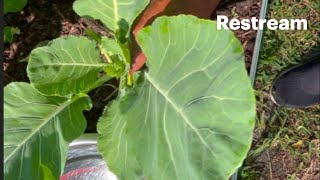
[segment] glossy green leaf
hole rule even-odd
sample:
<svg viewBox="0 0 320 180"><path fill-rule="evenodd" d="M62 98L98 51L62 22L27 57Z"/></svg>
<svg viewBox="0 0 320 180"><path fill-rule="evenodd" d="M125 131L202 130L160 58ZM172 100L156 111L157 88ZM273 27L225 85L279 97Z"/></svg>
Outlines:
<svg viewBox="0 0 320 180"><path fill-rule="evenodd" d="M98 124L99 140L99 148L110 169L122 180L140 179L159 180L227 180L230 176L242 163L251 144L255 113L255 100L253 90L245 66L242 46L231 31L223 30L216 30L216 22L201 20L195 17L182 15L174 17L160 17L151 26L144 29L138 34L138 42L146 56L148 69L139 79L134 88L130 90L128 94L112 103L105 111Z"/></svg>
<svg viewBox="0 0 320 180"><path fill-rule="evenodd" d="M36 48L31 52L27 69L28 75L33 85L43 94L61 96L72 94L76 94L88 91L98 79L98 75L106 64L101 60L100 55L95 42L83 37L67 36L69 37L63 37L53 40L48 46Z"/></svg>
<svg viewBox="0 0 320 180"><path fill-rule="evenodd" d="M48 180L57 179L63 171L69 144L72 141L81 135L84 131L86 127L86 121L82 113L83 110L87 110L91 108L91 102L89 97L85 95L81 95L70 98L62 97L44 96L37 91L32 85L25 83L11 83L4 88L4 179L9 180L28 179L44 179Z"/></svg>
<svg viewBox="0 0 320 180"><path fill-rule="evenodd" d="M18 28L7 26L5 26L3 30L4 35L4 39L2 40L6 43L7 42L12 43L13 39L13 36L17 34L20 34L20 29Z"/></svg>
<svg viewBox="0 0 320 180"><path fill-rule="evenodd" d="M123 33L127 34L136 17L142 12L149 2L149 0L76 0L73 6L75 12L81 16L89 16L95 19L99 19L110 29L115 32L118 30L121 30L117 33L123 34Z"/></svg>
<svg viewBox="0 0 320 180"><path fill-rule="evenodd" d="M8 13L12 13L21 11L23 9L27 2L27 0L4 0L4 14Z"/></svg>

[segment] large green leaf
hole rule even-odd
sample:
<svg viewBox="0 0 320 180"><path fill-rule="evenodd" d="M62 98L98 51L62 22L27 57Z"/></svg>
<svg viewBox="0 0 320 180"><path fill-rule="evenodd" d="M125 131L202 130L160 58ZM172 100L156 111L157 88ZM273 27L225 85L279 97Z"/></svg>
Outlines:
<svg viewBox="0 0 320 180"><path fill-rule="evenodd" d="M128 32L131 26L135 19L144 9L148 4L150 0L76 0L73 6L74 10L81 16L89 16L95 19L99 19L110 29L115 32L117 30L122 30Z"/></svg>
<svg viewBox="0 0 320 180"><path fill-rule="evenodd" d="M13 14L13 12L17 12L23 9L27 2L27 0L4 0L4 14L12 12Z"/></svg>
<svg viewBox="0 0 320 180"><path fill-rule="evenodd" d="M91 88L98 78L99 73L106 64L101 60L100 55L95 42L83 37L67 36L69 37L62 37L54 40L47 46L37 48L31 52L27 69L28 75L32 83L40 92L44 94L61 96L71 94L77 94L86 91Z"/></svg>
<svg viewBox="0 0 320 180"><path fill-rule="evenodd" d="M86 127L86 121L82 113L83 110L87 110L91 108L91 102L89 97L85 95L68 98L62 97L44 96L37 91L32 85L24 83L12 83L4 88L4 176L6 180L32 179L39 180L44 179L49 180L54 179L58 179L63 170L69 143L82 134Z"/></svg>
<svg viewBox="0 0 320 180"><path fill-rule="evenodd" d="M192 16L181 16L172 17L162 17L157 19L152 26L144 29L138 36L138 41L147 58L148 71L141 76L136 86L125 96L115 101L107 108L98 125L99 139L99 148L112 171L116 173L121 180L141 179L156 180L220 180L227 179L242 163L251 144L255 113L255 100L253 90L245 68L242 47L231 31L223 30L216 30L216 22L198 19Z"/></svg>

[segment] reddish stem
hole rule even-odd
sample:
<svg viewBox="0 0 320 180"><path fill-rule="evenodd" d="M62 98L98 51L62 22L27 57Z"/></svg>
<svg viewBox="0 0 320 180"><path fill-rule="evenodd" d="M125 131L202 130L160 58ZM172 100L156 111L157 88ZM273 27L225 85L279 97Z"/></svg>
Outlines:
<svg viewBox="0 0 320 180"><path fill-rule="evenodd" d="M163 12L171 1L172 0L151 0L150 4L146 10L143 13L140 20L139 21L136 25L133 30L133 34L136 41L136 39L137 35L139 31L149 23L158 15ZM137 71L142 68L146 61L147 60L145 56L141 51L140 47L135 43L134 49L135 48L134 56L134 60L131 68L130 73L132 75Z"/></svg>

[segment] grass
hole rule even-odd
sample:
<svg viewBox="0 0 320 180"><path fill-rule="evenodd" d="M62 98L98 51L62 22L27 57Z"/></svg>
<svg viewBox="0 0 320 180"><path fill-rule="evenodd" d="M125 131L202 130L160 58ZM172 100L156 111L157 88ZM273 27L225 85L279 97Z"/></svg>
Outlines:
<svg viewBox="0 0 320 180"><path fill-rule="evenodd" d="M256 126L254 135L253 146L243 167L240 172L240 179L244 179L248 180L255 179L290 179L294 180L303 179L309 180L316 179L320 179L320 106L306 109L286 109L275 106L270 99L269 92L273 81L278 74L289 67L297 64L302 63L301 57L314 47L319 46L320 42L320 0L274 0L269 3L268 18L278 19L303 18L308 20L308 30L304 31L297 31L265 30L255 85L257 100L257 111Z"/></svg>

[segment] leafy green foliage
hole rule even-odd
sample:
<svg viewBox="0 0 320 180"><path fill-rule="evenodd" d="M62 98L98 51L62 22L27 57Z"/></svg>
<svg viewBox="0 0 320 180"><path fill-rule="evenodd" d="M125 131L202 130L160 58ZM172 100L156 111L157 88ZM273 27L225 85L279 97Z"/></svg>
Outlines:
<svg viewBox="0 0 320 180"><path fill-rule="evenodd" d="M100 150L111 169L122 179L138 179L142 177L152 180L163 180L172 179L181 180L190 179L194 180L219 179L227 179L241 164L250 146L255 114L255 101L251 84L246 72L243 57L243 51L240 43L234 36L231 31L216 31L216 23L198 19L192 16L160 17L150 27L145 28L138 36L138 41L147 58L148 72L139 78L138 83L128 94L112 103L107 109L99 121L98 130L100 134L99 143Z"/></svg>
<svg viewBox="0 0 320 180"><path fill-rule="evenodd" d="M87 110L91 108L91 101L87 95L74 96L69 98L65 97L61 97L45 96L39 93L32 85L25 83L11 83L4 88L4 179L58 179L63 170L69 143L82 134L86 126L86 122L82 114L82 110Z"/></svg>
<svg viewBox="0 0 320 180"><path fill-rule="evenodd" d="M17 34L20 34L20 32L19 28L12 27L8 26L5 26L3 30L4 36L4 43L8 43L7 42L11 43L13 40L13 36Z"/></svg>
<svg viewBox="0 0 320 180"><path fill-rule="evenodd" d="M76 0L73 7L76 12L81 16L88 16L97 19L101 20L105 25L107 27L114 32L117 32L121 34L128 34L131 26L136 17L142 12L149 2L149 0L89 0L91 1L85 0ZM122 36L124 35L119 35Z"/></svg>
<svg viewBox="0 0 320 180"><path fill-rule="evenodd" d="M16 12L18 12L23 9L24 5L25 6L27 2L27 0L4 0L4 14Z"/></svg>
<svg viewBox="0 0 320 180"><path fill-rule="evenodd" d="M107 65L101 60L99 52L96 47L96 43L87 39L88 38L82 37L69 36L67 37L62 37L54 40L46 46L35 49L30 55L28 67L28 75L32 83L41 93L49 95L66 96L64 95L75 94L86 92L95 84L98 79L98 73Z"/></svg>

